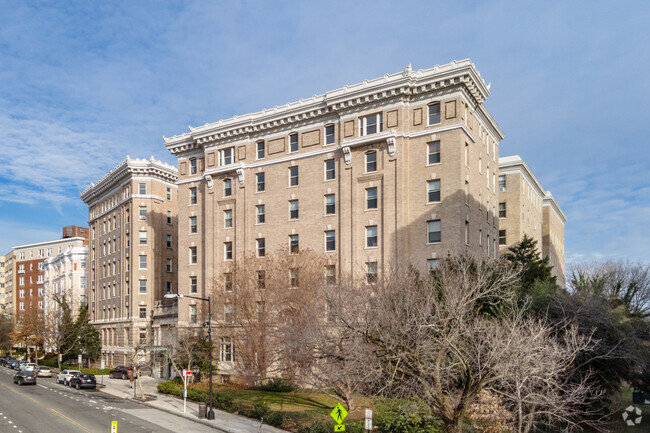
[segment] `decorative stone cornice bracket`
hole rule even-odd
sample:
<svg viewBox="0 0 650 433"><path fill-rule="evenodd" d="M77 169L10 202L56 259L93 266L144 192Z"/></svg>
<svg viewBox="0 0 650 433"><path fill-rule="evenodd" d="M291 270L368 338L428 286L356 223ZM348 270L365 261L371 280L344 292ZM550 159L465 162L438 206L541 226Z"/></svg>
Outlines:
<svg viewBox="0 0 650 433"><path fill-rule="evenodd" d="M348 165L351 163L351 154L350 147L348 146L344 146L340 148L343 152L345 164Z"/></svg>
<svg viewBox="0 0 650 433"><path fill-rule="evenodd" d="M211 175L209 174L204 175L204 177L205 180L208 188L210 191L213 187L213 179Z"/></svg>
<svg viewBox="0 0 650 433"><path fill-rule="evenodd" d="M244 183L244 177L245 179L244 173L245 173L243 168L237 168L236 171L240 185L243 185Z"/></svg>
<svg viewBox="0 0 650 433"><path fill-rule="evenodd" d="M396 139L393 135L393 137L389 137L386 139L388 146L388 148L387 148L389 156L394 156L396 151Z"/></svg>

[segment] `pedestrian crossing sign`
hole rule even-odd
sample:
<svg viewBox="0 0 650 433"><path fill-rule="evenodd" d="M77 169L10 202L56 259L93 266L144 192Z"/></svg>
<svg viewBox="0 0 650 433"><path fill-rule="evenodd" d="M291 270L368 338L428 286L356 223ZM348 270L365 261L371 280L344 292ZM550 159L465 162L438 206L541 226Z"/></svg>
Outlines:
<svg viewBox="0 0 650 433"><path fill-rule="evenodd" d="M348 413L346 409L339 403L338 403L335 408L334 408L330 414L330 415L334 420L337 424L342 424L343 420L347 417ZM343 430L334 430L337 431L345 431Z"/></svg>
<svg viewBox="0 0 650 433"><path fill-rule="evenodd" d="M344 432L345 430L345 425L341 424L338 424L334 426L334 432Z"/></svg>

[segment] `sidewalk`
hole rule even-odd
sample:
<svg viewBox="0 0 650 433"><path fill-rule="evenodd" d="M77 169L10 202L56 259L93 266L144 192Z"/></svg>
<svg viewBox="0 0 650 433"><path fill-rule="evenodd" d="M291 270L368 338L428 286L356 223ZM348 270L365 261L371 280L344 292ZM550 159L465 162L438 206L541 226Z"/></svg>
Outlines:
<svg viewBox="0 0 650 433"><path fill-rule="evenodd" d="M255 433L259 432L268 433L286 433L286 431L264 424L261 429L259 420L255 420L214 409L215 420L198 419L198 403L187 400L186 413L183 413L183 399L164 394L158 394L157 385L165 380L144 376L137 381L142 381L142 388L146 396L155 397L155 400L145 401L133 400L144 405L206 425L226 433ZM96 375L99 390L117 397L134 400L134 390L128 380L112 379L107 376ZM140 398L140 384L134 381L136 395ZM100 386L103 381L104 387Z"/></svg>

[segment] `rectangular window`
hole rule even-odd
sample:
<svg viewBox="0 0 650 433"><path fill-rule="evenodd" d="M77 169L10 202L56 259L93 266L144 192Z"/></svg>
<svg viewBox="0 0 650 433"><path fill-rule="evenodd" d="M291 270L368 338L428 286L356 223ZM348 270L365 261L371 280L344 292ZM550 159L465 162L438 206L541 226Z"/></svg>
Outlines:
<svg viewBox="0 0 650 433"><path fill-rule="evenodd" d="M333 144L335 141L335 126L333 125L329 125L325 126L325 143L326 145Z"/></svg>
<svg viewBox="0 0 650 433"><path fill-rule="evenodd" d="M335 161L336 160L332 159L330 160L326 160L325 163L325 180L331 180L335 179L336 174L335 169Z"/></svg>
<svg viewBox="0 0 650 433"><path fill-rule="evenodd" d="M189 218L190 226L190 233L197 233L198 229L197 224L197 218L196 216L192 216Z"/></svg>
<svg viewBox="0 0 650 433"><path fill-rule="evenodd" d="M375 151L370 151L365 154L365 172L368 173L377 171L377 152Z"/></svg>
<svg viewBox="0 0 650 433"><path fill-rule="evenodd" d="M465 231L464 235L465 239L465 244L468 245L469 245L470 241L469 240L469 222L467 221L465 221Z"/></svg>
<svg viewBox="0 0 650 433"><path fill-rule="evenodd" d="M139 308L139 318L146 318L147 316L147 307L142 305L140 305Z"/></svg>
<svg viewBox="0 0 650 433"><path fill-rule="evenodd" d="M198 280L196 276L191 276L190 279L190 293L197 293L198 291Z"/></svg>
<svg viewBox="0 0 650 433"><path fill-rule="evenodd" d="M172 282L168 281L166 283L166 292L167 294L171 294L173 291L173 289Z"/></svg>
<svg viewBox="0 0 650 433"><path fill-rule="evenodd" d="M299 235L295 234L291 235L290 236L290 252L291 254L295 254L299 253Z"/></svg>
<svg viewBox="0 0 650 433"><path fill-rule="evenodd" d="M360 136L363 136L378 133L383 131L383 117L382 113L366 116L361 118L359 123L360 129Z"/></svg>
<svg viewBox="0 0 650 433"><path fill-rule="evenodd" d="M142 294L146 294L147 292L147 280L139 280L139 293Z"/></svg>
<svg viewBox="0 0 650 433"><path fill-rule="evenodd" d="M438 102L439 103L434 103L429 105L428 108L428 125L432 125L440 123L441 119L440 112L440 103Z"/></svg>
<svg viewBox="0 0 650 433"><path fill-rule="evenodd" d="M231 304L225 304L224 307L224 322L227 324L231 324L233 321L233 308Z"/></svg>
<svg viewBox="0 0 650 433"><path fill-rule="evenodd" d="M437 259L427 259L427 269L429 274L432 274L437 268L439 264L439 260Z"/></svg>
<svg viewBox="0 0 650 433"><path fill-rule="evenodd" d="M227 242L224 242L224 260L232 260L233 258L233 246L231 241Z"/></svg>
<svg viewBox="0 0 650 433"><path fill-rule="evenodd" d="M469 147L468 143L465 143L464 153L465 163L466 166L469 167Z"/></svg>
<svg viewBox="0 0 650 433"><path fill-rule="evenodd" d="M257 239L256 240L256 247L257 257L264 257L265 255L265 238L259 238Z"/></svg>
<svg viewBox="0 0 650 433"><path fill-rule="evenodd" d="M378 267L377 262L367 262L366 265L366 280L368 284L372 284L377 282Z"/></svg>
<svg viewBox="0 0 650 433"><path fill-rule="evenodd" d="M171 234L167 234L166 237L166 247L168 248L172 248L172 236Z"/></svg>
<svg viewBox="0 0 650 433"><path fill-rule="evenodd" d="M140 255L139 258L139 269L144 270L148 269L147 268L147 256L145 255Z"/></svg>
<svg viewBox="0 0 650 433"><path fill-rule="evenodd" d="M190 174L196 174L197 172L197 159L193 158L189 160L190 166L190 171L189 169Z"/></svg>
<svg viewBox="0 0 650 433"><path fill-rule="evenodd" d="M427 183L427 199L429 203L434 202L440 202L441 198L440 180L428 180Z"/></svg>
<svg viewBox="0 0 650 433"><path fill-rule="evenodd" d="M292 186L297 186L299 183L299 171L297 166L292 166L294 167L289 167L289 185Z"/></svg>
<svg viewBox="0 0 650 433"><path fill-rule="evenodd" d="M224 197L228 197L232 195L232 183L231 179L224 179Z"/></svg>
<svg viewBox="0 0 650 433"><path fill-rule="evenodd" d="M167 196L167 200L172 200L172 189L169 187L166 188Z"/></svg>
<svg viewBox="0 0 650 433"><path fill-rule="evenodd" d="M298 200L290 200L289 203L289 219L293 220L299 218L299 204Z"/></svg>
<svg viewBox="0 0 650 433"><path fill-rule="evenodd" d="M336 249L336 237L334 229L329 231L325 231L325 250L328 251L335 251Z"/></svg>
<svg viewBox="0 0 650 433"><path fill-rule="evenodd" d="M468 205L469 205L470 198L469 183L468 181L465 181L465 204Z"/></svg>
<svg viewBox="0 0 650 433"><path fill-rule="evenodd" d="M257 273L257 289L265 289L265 271L263 270L258 270Z"/></svg>
<svg viewBox="0 0 650 433"><path fill-rule="evenodd" d="M265 156L265 143L264 141L260 141L258 142L257 143L257 159L263 159Z"/></svg>
<svg viewBox="0 0 650 433"><path fill-rule="evenodd" d="M294 133L289 135L289 146L290 152L294 152L298 151L299 146L298 145L298 133Z"/></svg>
<svg viewBox="0 0 650 433"><path fill-rule="evenodd" d="M142 195L146 195L147 193L147 187L146 183L139 183L139 194Z"/></svg>
<svg viewBox="0 0 650 433"><path fill-rule="evenodd" d="M506 203L504 202L500 202L499 205L499 218L505 218L506 216Z"/></svg>
<svg viewBox="0 0 650 433"><path fill-rule="evenodd" d="M366 191L366 209L377 209L378 203L378 192L376 187L371 187L373 188L367 188Z"/></svg>
<svg viewBox="0 0 650 433"><path fill-rule="evenodd" d="M172 272L173 270L173 263L172 258L167 258L166 261L166 271L168 272Z"/></svg>
<svg viewBox="0 0 650 433"><path fill-rule="evenodd" d="M294 268L290 268L292 269L289 269L289 278L290 288L298 288L299 286L299 276L298 269Z"/></svg>
<svg viewBox="0 0 650 433"><path fill-rule="evenodd" d="M261 192L265 191L265 174L266 173L262 172L260 173L256 173L255 177L256 179L256 190L257 192Z"/></svg>
<svg viewBox="0 0 650 433"><path fill-rule="evenodd" d="M256 208L256 222L257 224L261 224L265 223L265 205L257 205Z"/></svg>
<svg viewBox="0 0 650 433"><path fill-rule="evenodd" d="M197 264L198 262L198 247L194 246L190 247L189 248L189 263L192 264Z"/></svg>
<svg viewBox="0 0 650 433"><path fill-rule="evenodd" d="M224 274L224 290L230 293L233 289L233 278L232 273L228 272Z"/></svg>
<svg viewBox="0 0 650 433"><path fill-rule="evenodd" d="M139 234L139 244L142 245L146 245L147 243L147 232L145 231L140 231Z"/></svg>
<svg viewBox="0 0 650 433"><path fill-rule="evenodd" d="M377 247L378 243L378 235L377 226L367 226L366 229L366 247Z"/></svg>
<svg viewBox="0 0 650 433"><path fill-rule="evenodd" d="M168 210L167 213L167 223L170 224L172 223L172 212Z"/></svg>
<svg viewBox="0 0 650 433"><path fill-rule="evenodd" d="M191 324L196 324L197 322L197 306L195 305L190 305L189 308L189 320Z"/></svg>
<svg viewBox="0 0 650 433"><path fill-rule="evenodd" d="M506 191L506 175L499 175L499 191Z"/></svg>
<svg viewBox="0 0 650 433"><path fill-rule="evenodd" d="M234 362L234 345L231 337L222 337L221 341L220 352L220 360L223 362Z"/></svg>
<svg viewBox="0 0 650 433"><path fill-rule="evenodd" d="M190 199L189 204L192 205L196 205L197 203L197 188L195 187L193 187L189 189L190 195Z"/></svg>
<svg viewBox="0 0 650 433"><path fill-rule="evenodd" d="M140 206L139 209L139 219L142 220L146 220L147 218L147 208L144 206Z"/></svg>
<svg viewBox="0 0 650 433"><path fill-rule="evenodd" d="M328 215L334 215L336 210L335 199L335 194L327 194L329 195L325 195L325 214Z"/></svg>
<svg viewBox="0 0 650 433"><path fill-rule="evenodd" d="M232 210L230 209L226 209L228 210L224 210L224 228L232 228L233 224L232 214Z"/></svg>
<svg viewBox="0 0 650 433"><path fill-rule="evenodd" d="M506 245L506 231L505 229L503 230L499 230L499 245Z"/></svg>
<svg viewBox="0 0 650 433"><path fill-rule="evenodd" d="M220 166L224 166L232 164L234 161L234 147L230 147L230 148L223 149L219 151Z"/></svg>
<svg viewBox="0 0 650 433"><path fill-rule="evenodd" d="M440 150L440 141L435 141L433 142L427 143L427 158L428 164L435 164L440 163L441 159Z"/></svg>
<svg viewBox="0 0 650 433"><path fill-rule="evenodd" d="M441 224L440 220L432 220L427 222L427 243L434 243L441 242Z"/></svg>
<svg viewBox="0 0 650 433"><path fill-rule="evenodd" d="M325 280L326 284L331 285L335 285L336 283L336 266L334 265L326 265L325 270Z"/></svg>

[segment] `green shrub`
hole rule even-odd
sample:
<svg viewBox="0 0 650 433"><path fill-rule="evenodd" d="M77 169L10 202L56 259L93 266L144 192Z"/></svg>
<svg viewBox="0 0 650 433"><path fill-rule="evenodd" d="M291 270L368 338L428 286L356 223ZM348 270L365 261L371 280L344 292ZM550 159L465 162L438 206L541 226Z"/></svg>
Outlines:
<svg viewBox="0 0 650 433"><path fill-rule="evenodd" d="M376 431L380 433L442 433L446 431L444 425L439 419L429 416L423 416L415 414L409 416L402 414L394 417L378 417L375 419Z"/></svg>
<svg viewBox="0 0 650 433"><path fill-rule="evenodd" d="M270 392L291 392L296 390L298 388L294 384L286 380L280 378L278 379L273 379L263 385L259 387L260 390Z"/></svg>
<svg viewBox="0 0 650 433"><path fill-rule="evenodd" d="M81 368L82 373L87 373L95 375L105 375L109 374L110 370L111 369L101 369L85 368Z"/></svg>
<svg viewBox="0 0 650 433"><path fill-rule="evenodd" d="M321 421L317 421L310 426L301 427L298 429L298 433L332 433L334 426L334 421L323 422ZM349 423L351 424L344 423L345 425L346 433L364 433L364 426L358 423Z"/></svg>
<svg viewBox="0 0 650 433"><path fill-rule="evenodd" d="M281 427L285 424L287 417L286 413L276 411L268 412L263 421L269 425L277 427Z"/></svg>

